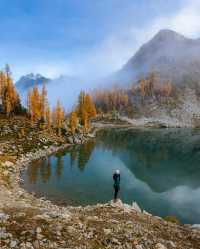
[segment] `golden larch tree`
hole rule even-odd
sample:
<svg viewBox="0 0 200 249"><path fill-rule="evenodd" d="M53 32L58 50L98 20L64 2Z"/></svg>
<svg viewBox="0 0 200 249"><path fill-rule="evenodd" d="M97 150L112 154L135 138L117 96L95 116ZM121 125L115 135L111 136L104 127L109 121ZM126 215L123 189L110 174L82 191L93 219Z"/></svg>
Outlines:
<svg viewBox="0 0 200 249"><path fill-rule="evenodd" d="M44 120L45 118L45 113L47 105L47 95L46 86L44 82L43 84L40 98L41 106L41 116Z"/></svg>
<svg viewBox="0 0 200 249"><path fill-rule="evenodd" d="M50 130L51 129L52 119L51 114L51 110L49 105L47 102L45 110L45 121L47 129Z"/></svg>
<svg viewBox="0 0 200 249"><path fill-rule="evenodd" d="M91 118L96 116L96 108L94 104L90 95L88 93L86 96L85 94L84 108L85 110L88 114L88 118Z"/></svg>
<svg viewBox="0 0 200 249"><path fill-rule="evenodd" d="M3 90L2 97L2 101L4 112L5 112L8 117L13 110L14 112L14 110L19 103L19 97L17 93L14 85L10 76L11 75L7 73L6 78L5 84Z"/></svg>
<svg viewBox="0 0 200 249"><path fill-rule="evenodd" d="M82 116L83 114L82 118L83 116L83 122L84 132L87 132L89 128L89 123L88 114L86 110L83 110Z"/></svg>
<svg viewBox="0 0 200 249"><path fill-rule="evenodd" d="M32 90L29 90L27 94L27 106L28 112L32 118Z"/></svg>
<svg viewBox="0 0 200 249"><path fill-rule="evenodd" d="M31 101L32 115L32 119L34 122L39 120L41 117L41 99L38 88L36 85L33 89L31 97Z"/></svg>
<svg viewBox="0 0 200 249"><path fill-rule="evenodd" d="M76 112L71 112L70 117L69 123L72 134L74 134L78 124L78 120Z"/></svg>
<svg viewBox="0 0 200 249"><path fill-rule="evenodd" d="M79 95L78 100L77 112L79 115L81 111L84 106L85 102L85 92L83 91L81 91Z"/></svg>
<svg viewBox="0 0 200 249"><path fill-rule="evenodd" d="M0 104L3 104L3 97L6 84L6 76L4 72L2 71L0 71Z"/></svg>
<svg viewBox="0 0 200 249"><path fill-rule="evenodd" d="M54 126L57 128L58 132L59 137L61 134L61 130L64 120L64 111L59 101L58 101L56 105L56 107L53 114L54 124Z"/></svg>
<svg viewBox="0 0 200 249"><path fill-rule="evenodd" d="M76 110L78 116L79 116L81 123L83 123L83 114L85 110L85 92L83 91L81 91L78 98L78 104Z"/></svg>

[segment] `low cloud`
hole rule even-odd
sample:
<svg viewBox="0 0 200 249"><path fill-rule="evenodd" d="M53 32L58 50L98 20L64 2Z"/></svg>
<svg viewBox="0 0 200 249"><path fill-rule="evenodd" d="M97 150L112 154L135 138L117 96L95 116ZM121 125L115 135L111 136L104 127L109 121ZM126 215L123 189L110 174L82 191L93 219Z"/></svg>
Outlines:
<svg viewBox="0 0 200 249"><path fill-rule="evenodd" d="M196 38L200 36L200 17L199 13L200 5L200 0L182 0L181 4L178 9L171 14L167 14L163 16L156 17L147 22L147 20L138 28L134 23L134 19L131 12L126 16L127 20L120 23L119 21L118 29L108 34L106 38L93 46L91 46L86 50L81 50L67 58L58 58L55 60L51 57L46 57L46 53L42 54L43 59L31 58L29 64L28 62L25 66L23 61L19 61L12 68L15 73L14 78L16 79L20 76L30 72L39 73L47 77L56 78L60 75L67 75L74 76L81 81L77 81L73 91L69 89L69 81L67 80L62 82L61 87L53 87L49 90L53 95L52 99L60 98L60 96L68 100L69 105L77 98L78 92L82 89L88 89L96 86L96 79L104 77L118 70L131 58L141 45L145 43L150 39L161 29L171 29L191 38ZM165 8L163 4L161 8ZM158 8L158 13L159 11L160 5ZM39 55L42 53L35 53Z"/></svg>
<svg viewBox="0 0 200 249"><path fill-rule="evenodd" d="M200 17L199 13L200 5L200 1L196 0L183 0L180 8L173 14L156 18L152 20L150 24L144 24L143 27L138 28L133 25L128 27L122 27L120 31L117 33L110 34L105 40L95 47L90 50L87 54L83 55L81 62L84 61L84 64L80 63L78 60L74 62L74 65L80 74L85 75L92 74L92 76L104 76L107 74L117 70L121 68L139 48L143 44L153 37L159 30L164 29L170 29L180 33L190 38L196 38L200 36ZM131 19L131 16L126 18Z"/></svg>
<svg viewBox="0 0 200 249"><path fill-rule="evenodd" d="M24 66L23 62L14 64L13 70L15 73L14 77L17 78L23 74L32 72L44 74L46 76L53 78L61 74L70 75L74 75L79 77L83 77L88 80L105 76L121 68L134 54L139 48L143 44L153 37L160 29L171 29L191 38L196 38L200 36L200 17L199 13L200 5L200 0L182 0L178 9L171 14L167 13L166 15L153 18L149 22L148 18L138 29L134 22L133 13L130 12L126 17L127 20L121 22L119 21L118 27L113 32L109 33L105 39L85 50L81 50L67 58L54 59L50 57L49 58L44 55L42 59L33 61L31 57L31 61ZM164 8L165 3L161 6L157 7L159 12L160 7Z"/></svg>

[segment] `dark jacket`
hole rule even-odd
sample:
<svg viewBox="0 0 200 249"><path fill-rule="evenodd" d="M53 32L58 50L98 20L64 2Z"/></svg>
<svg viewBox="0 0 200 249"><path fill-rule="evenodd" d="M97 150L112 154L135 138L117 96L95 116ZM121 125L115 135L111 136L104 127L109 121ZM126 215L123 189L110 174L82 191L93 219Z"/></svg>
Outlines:
<svg viewBox="0 0 200 249"><path fill-rule="evenodd" d="M113 176L114 184L114 188L115 188L119 189L120 187L120 174L118 174L114 173Z"/></svg>

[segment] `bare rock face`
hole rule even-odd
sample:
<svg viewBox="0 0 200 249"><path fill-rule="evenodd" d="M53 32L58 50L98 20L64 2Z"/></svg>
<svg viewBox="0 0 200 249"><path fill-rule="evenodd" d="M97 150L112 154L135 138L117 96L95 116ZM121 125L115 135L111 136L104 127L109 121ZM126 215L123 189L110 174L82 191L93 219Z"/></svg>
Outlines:
<svg viewBox="0 0 200 249"><path fill-rule="evenodd" d="M185 77L189 77L194 80L198 80L200 73L200 39L191 39L187 38L182 35L175 32L171 30L161 30L149 41L142 46L138 51L127 63L122 69L121 71L117 73L116 78L120 78L122 82L132 82L137 80L142 77L146 77L151 70L155 70L159 74L160 78L165 79L169 79L176 83L180 83Z"/></svg>

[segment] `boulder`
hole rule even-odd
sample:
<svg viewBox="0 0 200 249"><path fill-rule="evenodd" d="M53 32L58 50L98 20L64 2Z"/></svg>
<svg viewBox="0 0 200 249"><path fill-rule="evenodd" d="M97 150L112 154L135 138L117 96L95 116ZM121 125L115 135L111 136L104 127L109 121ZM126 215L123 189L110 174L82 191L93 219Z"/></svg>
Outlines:
<svg viewBox="0 0 200 249"><path fill-rule="evenodd" d="M4 213L0 213L0 221L5 221L9 219L9 215L8 215Z"/></svg>
<svg viewBox="0 0 200 249"><path fill-rule="evenodd" d="M17 244L17 241L13 240L11 240L10 244L10 248L16 248Z"/></svg>
<svg viewBox="0 0 200 249"><path fill-rule="evenodd" d="M67 142L70 142L68 143L73 144L74 143L73 138L72 136L71 136L67 138Z"/></svg>
<svg viewBox="0 0 200 249"><path fill-rule="evenodd" d="M15 165L13 163L9 161L6 161L2 164L6 167L13 167Z"/></svg>
<svg viewBox="0 0 200 249"><path fill-rule="evenodd" d="M147 212L148 211L143 210L143 214L150 216L151 216L153 215ZM160 218L160 217L159 216L159 218Z"/></svg>
<svg viewBox="0 0 200 249"><path fill-rule="evenodd" d="M36 228L36 233L41 233L42 231L43 230L39 227Z"/></svg>
<svg viewBox="0 0 200 249"><path fill-rule="evenodd" d="M95 134L90 133L86 136L89 138L95 138Z"/></svg>
<svg viewBox="0 0 200 249"><path fill-rule="evenodd" d="M155 246L155 249L167 249L163 244L159 243L158 242Z"/></svg>
<svg viewBox="0 0 200 249"><path fill-rule="evenodd" d="M133 202L132 204L132 208L138 212L142 213L141 212L141 210L139 206L136 202Z"/></svg>
<svg viewBox="0 0 200 249"><path fill-rule="evenodd" d="M143 249L145 248L141 245L137 245L136 244L135 249Z"/></svg>
<svg viewBox="0 0 200 249"><path fill-rule="evenodd" d="M200 230L200 224L193 224L192 227L192 229L195 229Z"/></svg>
<svg viewBox="0 0 200 249"><path fill-rule="evenodd" d="M77 144L81 144L82 142L80 138L78 137L74 137L74 143Z"/></svg>
<svg viewBox="0 0 200 249"><path fill-rule="evenodd" d="M117 199L117 201L112 200L111 199L110 204L113 206L123 207L123 202L119 199Z"/></svg>
<svg viewBox="0 0 200 249"><path fill-rule="evenodd" d="M110 229L102 229L104 230L104 234L107 235L111 234L112 232L112 230Z"/></svg>

